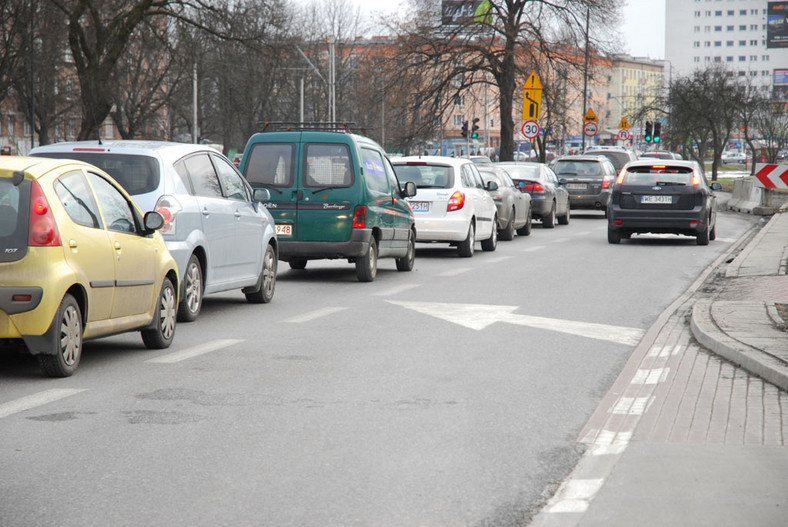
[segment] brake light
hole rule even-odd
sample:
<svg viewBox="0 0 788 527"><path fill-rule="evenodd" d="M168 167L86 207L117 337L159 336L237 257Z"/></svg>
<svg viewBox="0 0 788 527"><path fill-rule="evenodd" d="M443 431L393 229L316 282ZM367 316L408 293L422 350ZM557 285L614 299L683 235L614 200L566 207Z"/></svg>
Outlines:
<svg viewBox="0 0 788 527"><path fill-rule="evenodd" d="M367 207L359 205L355 208L352 228L365 228L367 219Z"/></svg>
<svg viewBox="0 0 788 527"><path fill-rule="evenodd" d="M610 180L606 178L602 180L602 189L606 189L610 187Z"/></svg>
<svg viewBox="0 0 788 527"><path fill-rule="evenodd" d="M626 174L627 173L623 170L622 170L618 177L617 181L617 185L621 185L622 184Z"/></svg>
<svg viewBox="0 0 788 527"><path fill-rule="evenodd" d="M459 210L463 208L465 201L465 194L461 192L457 191L450 197L447 206L447 212Z"/></svg>
<svg viewBox="0 0 788 527"><path fill-rule="evenodd" d="M665 169L666 167L666 165L652 165L651 169Z"/></svg>
<svg viewBox="0 0 788 527"><path fill-rule="evenodd" d="M162 215L164 219L164 224L159 231L162 234L176 234L177 228L177 217L182 208L177 200L173 196L164 195L158 199L154 210Z"/></svg>
<svg viewBox="0 0 788 527"><path fill-rule="evenodd" d="M543 193L544 191L544 187L539 183L527 183L521 186L521 188L526 191L538 193Z"/></svg>
<svg viewBox="0 0 788 527"><path fill-rule="evenodd" d="M28 245L32 247L39 246L61 246L61 242L53 214L38 182L33 181L31 185L29 231Z"/></svg>
<svg viewBox="0 0 788 527"><path fill-rule="evenodd" d="M693 173L692 185L695 186L699 186L700 184L700 179L697 173Z"/></svg>

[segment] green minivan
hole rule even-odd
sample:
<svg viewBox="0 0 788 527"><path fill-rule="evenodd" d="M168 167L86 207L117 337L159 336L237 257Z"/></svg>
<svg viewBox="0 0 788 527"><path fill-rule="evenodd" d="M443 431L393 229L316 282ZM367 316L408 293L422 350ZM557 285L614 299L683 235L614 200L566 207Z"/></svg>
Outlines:
<svg viewBox="0 0 788 527"><path fill-rule="evenodd" d="M246 145L239 169L253 188L264 188L270 190L271 200L265 204L275 220L280 260L288 262L292 269L304 269L309 259L345 259L354 264L358 281L373 282L377 272L377 260L381 257L395 257L398 271L411 271L414 265L416 233L413 214L405 198L416 194L416 186L411 183L401 186L383 150L376 142L359 135L337 131L292 130L288 131L263 131L252 136Z"/></svg>

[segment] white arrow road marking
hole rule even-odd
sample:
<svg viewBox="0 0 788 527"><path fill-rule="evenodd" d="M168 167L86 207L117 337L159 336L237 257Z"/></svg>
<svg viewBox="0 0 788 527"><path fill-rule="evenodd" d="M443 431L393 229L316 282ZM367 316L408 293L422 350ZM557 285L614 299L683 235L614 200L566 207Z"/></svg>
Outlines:
<svg viewBox="0 0 788 527"><path fill-rule="evenodd" d="M0 405L0 418L31 409L86 391L85 389L50 389L12 401Z"/></svg>
<svg viewBox="0 0 788 527"><path fill-rule="evenodd" d="M145 361L145 362L150 363L171 364L221 349L225 348L244 341L237 339L220 339L182 350L159 357Z"/></svg>
<svg viewBox="0 0 788 527"><path fill-rule="evenodd" d="M645 332L641 329L594 323L557 319L535 316L513 314L519 306L483 305L417 302L404 302L389 300L387 302L475 330L482 330L497 322L501 322L555 331L627 345L638 345Z"/></svg>

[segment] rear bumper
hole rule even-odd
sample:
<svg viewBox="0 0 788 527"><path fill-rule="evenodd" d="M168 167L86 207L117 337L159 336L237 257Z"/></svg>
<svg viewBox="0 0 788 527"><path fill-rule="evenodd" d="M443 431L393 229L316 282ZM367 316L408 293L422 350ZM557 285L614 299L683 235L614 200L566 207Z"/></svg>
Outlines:
<svg viewBox="0 0 788 527"><path fill-rule="evenodd" d="M611 193L609 192L603 192L599 194L588 195L576 194L570 194L570 200L571 208L600 209L605 209L610 201Z"/></svg>
<svg viewBox="0 0 788 527"><path fill-rule="evenodd" d="M608 209L608 225L611 230L619 230L634 233L668 233L683 234L694 236L703 231L707 228L708 214L704 208L698 207L691 210L677 211L661 211L657 214L654 210L643 210L623 209L611 205Z"/></svg>
<svg viewBox="0 0 788 527"><path fill-rule="evenodd" d="M532 193L531 198L531 212L532 216L540 217L549 214L552 207L553 200L544 195L540 195L534 196Z"/></svg>
<svg viewBox="0 0 788 527"><path fill-rule="evenodd" d="M460 242L466 239L471 219L463 217L452 218L450 215L440 219L419 219L417 215L416 221L417 242Z"/></svg>
<svg viewBox="0 0 788 527"><path fill-rule="evenodd" d="M340 259L361 257L367 253L372 233L372 229L352 229L350 240L346 241L301 241L278 239L279 249L279 260L288 261L293 258L314 259Z"/></svg>

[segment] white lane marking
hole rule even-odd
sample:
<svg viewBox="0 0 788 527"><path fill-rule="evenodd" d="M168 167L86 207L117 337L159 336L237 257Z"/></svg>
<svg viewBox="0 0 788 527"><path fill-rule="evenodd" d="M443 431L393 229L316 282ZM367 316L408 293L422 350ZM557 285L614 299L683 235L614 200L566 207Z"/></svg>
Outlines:
<svg viewBox="0 0 788 527"><path fill-rule="evenodd" d="M419 287L419 284L403 284L403 285L385 290L374 293L374 296L392 296L409 290L414 288Z"/></svg>
<svg viewBox="0 0 788 527"><path fill-rule="evenodd" d="M471 268L465 268L459 267L461 268L456 268L439 274L436 276L443 277L451 277L459 275L467 272L471 270Z"/></svg>
<svg viewBox="0 0 788 527"><path fill-rule="evenodd" d="M403 302L388 300L388 302L428 315L475 330L482 330L497 322L501 322L542 329L549 330L628 345L636 345L640 340L645 332L637 328L622 327L603 324L574 321L526 315L519 315L512 313L519 308L514 306L460 304L417 302Z"/></svg>
<svg viewBox="0 0 788 527"><path fill-rule="evenodd" d="M553 243L562 243L566 242L570 240L570 238L557 238L550 241Z"/></svg>
<svg viewBox="0 0 788 527"><path fill-rule="evenodd" d="M204 343L204 344L182 350L159 357L145 361L149 363L170 364L178 362L201 355L222 349L244 341L241 339L221 339Z"/></svg>
<svg viewBox="0 0 788 527"><path fill-rule="evenodd" d="M638 369L631 383L631 384L652 385L665 381L670 370L670 368L657 368L653 369Z"/></svg>
<svg viewBox="0 0 788 527"><path fill-rule="evenodd" d="M574 480L569 480L562 484L548 508L547 512L552 513L572 513L585 512L588 508L591 501L603 485L605 479L578 479Z"/></svg>
<svg viewBox="0 0 788 527"><path fill-rule="evenodd" d="M717 236L716 241L724 243L733 243L738 240L735 239L729 238L722 238L718 237Z"/></svg>
<svg viewBox="0 0 788 527"><path fill-rule="evenodd" d="M581 237L593 234L591 231L583 231L574 233L573 232L573 236L577 237Z"/></svg>
<svg viewBox="0 0 788 527"><path fill-rule="evenodd" d="M619 415L643 415L654 397L646 397L639 397L635 398L627 397L623 397L618 400L615 405L610 411L614 414Z"/></svg>
<svg viewBox="0 0 788 527"><path fill-rule="evenodd" d="M86 389L50 389L17 399L0 405L0 418L31 409L86 391Z"/></svg>
<svg viewBox="0 0 788 527"><path fill-rule="evenodd" d="M511 256L498 256L500 257L496 257L485 260L486 263L500 263L500 262L508 260L512 258Z"/></svg>
<svg viewBox="0 0 788 527"><path fill-rule="evenodd" d="M537 246L533 246L522 249L521 250L520 252L532 252L544 249L546 247L541 245L535 245Z"/></svg>
<svg viewBox="0 0 788 527"><path fill-rule="evenodd" d="M283 321L287 323L300 323L307 322L333 314L348 309L344 307L328 307L305 313Z"/></svg>

